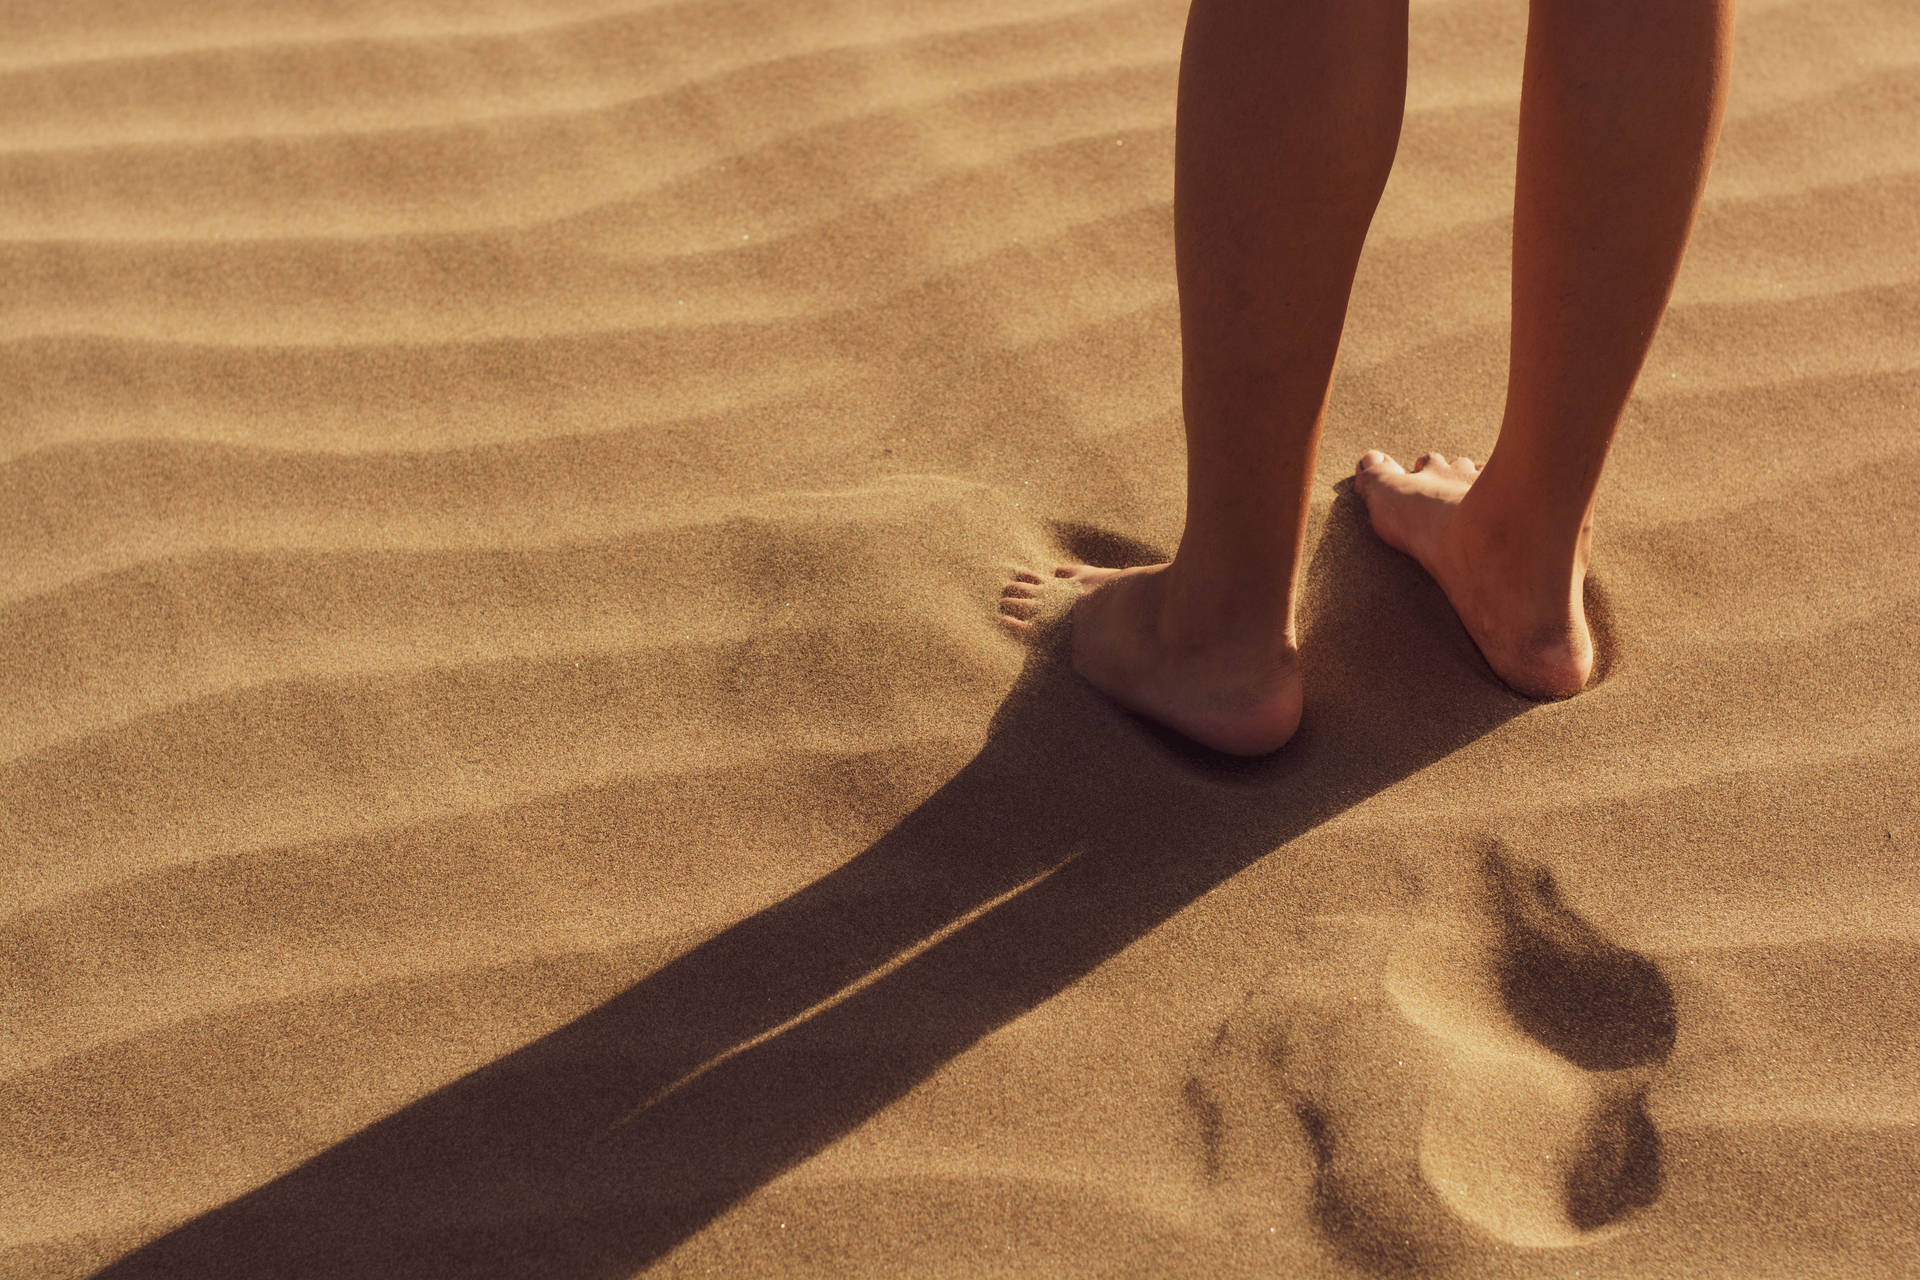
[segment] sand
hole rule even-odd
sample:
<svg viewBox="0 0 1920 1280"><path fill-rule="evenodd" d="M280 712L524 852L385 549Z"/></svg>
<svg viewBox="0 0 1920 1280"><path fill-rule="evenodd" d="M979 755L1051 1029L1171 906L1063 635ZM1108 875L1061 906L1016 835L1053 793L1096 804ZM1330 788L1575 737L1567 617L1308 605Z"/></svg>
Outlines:
<svg viewBox="0 0 1920 1280"><path fill-rule="evenodd" d="M20 0L0 12L0 869L0 1273L10 1277L865 1275L1906 1276L1920 1252L1920 400L1920 22L1905 2L1752 0L1741 11L1732 107L1694 244L1605 481L1595 556L1605 678L1568 704L1526 704L1493 684L1432 586L1367 532L1343 479L1365 447L1486 455L1503 391L1511 175L1524 5L1471 0L1416 3L1406 134L1359 276L1321 455L1305 579L1308 723L1273 760L1229 768L1143 727L994 625L995 596L1015 565L1164 555L1183 514L1170 199L1178 2L435 0Z"/></svg>

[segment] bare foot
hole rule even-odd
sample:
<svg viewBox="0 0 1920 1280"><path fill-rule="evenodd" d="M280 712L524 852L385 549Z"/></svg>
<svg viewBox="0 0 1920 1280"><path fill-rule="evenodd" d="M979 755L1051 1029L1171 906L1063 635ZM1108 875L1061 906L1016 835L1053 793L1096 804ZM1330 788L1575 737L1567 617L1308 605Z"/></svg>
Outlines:
<svg viewBox="0 0 1920 1280"><path fill-rule="evenodd" d="M1439 584L1489 665L1509 687L1530 698L1564 698L1585 687L1593 665L1593 648L1581 598L1588 558L1584 532L1572 566L1543 559L1539 547L1488 537L1461 504L1480 473L1472 459L1425 454L1408 470L1384 453L1370 451L1359 460L1355 486L1367 505L1372 526L1384 542L1418 560Z"/></svg>
<svg viewBox="0 0 1920 1280"><path fill-rule="evenodd" d="M1073 607L1073 666L1082 677L1122 705L1215 750L1238 755L1263 755L1283 745L1296 731L1302 712L1302 685L1294 645L1274 628L1249 625L1243 634L1196 636L1169 600L1172 577L1169 564L1122 569L1067 564L1054 570L1054 584L1079 591ZM1016 633L1029 630L1048 584L1037 574L1023 570L1002 594L1001 621Z"/></svg>

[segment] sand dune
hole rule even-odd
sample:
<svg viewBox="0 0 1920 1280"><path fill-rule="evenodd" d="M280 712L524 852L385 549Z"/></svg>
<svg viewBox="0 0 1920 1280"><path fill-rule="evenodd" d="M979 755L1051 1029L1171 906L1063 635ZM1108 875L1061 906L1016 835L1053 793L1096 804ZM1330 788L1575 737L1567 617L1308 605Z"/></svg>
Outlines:
<svg viewBox="0 0 1920 1280"><path fill-rule="evenodd" d="M1306 578L1309 721L1279 758L1231 769L1145 728L994 627L991 603L1014 565L1163 555L1181 528L1178 350L1170 194L1178 3L524 0L31 2L0 13L0 727L0 1110L0 1273L8 1276L876 1274L1896 1277L1919 1255L1920 685L1920 235L1920 21L1895 0L1753 0L1741 12L1733 103L1694 244L1602 490L1594 603L1607 620L1604 680L1570 704L1525 704L1494 685L1430 584L1369 534L1340 481L1363 448L1486 454L1504 390L1511 182L1525 6L1488 0L1418 3L1403 144L1358 279L1325 438Z"/></svg>

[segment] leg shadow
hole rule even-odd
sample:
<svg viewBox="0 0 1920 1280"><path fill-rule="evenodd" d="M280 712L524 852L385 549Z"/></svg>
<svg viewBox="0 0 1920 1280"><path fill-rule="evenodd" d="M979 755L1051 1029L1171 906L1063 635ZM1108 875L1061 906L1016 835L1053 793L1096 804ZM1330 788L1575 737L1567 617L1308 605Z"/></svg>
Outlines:
<svg viewBox="0 0 1920 1280"><path fill-rule="evenodd" d="M1411 562L1377 544L1346 485L1320 532L1303 584L1308 717L1296 741L1266 761L1234 762L1160 737L1083 686L1052 653L1037 649L972 762L877 843L816 883L699 945L592 1012L377 1122L286 1174L177 1228L106 1268L102 1276L302 1276L623 1277L664 1255L744 1197L853 1129L989 1033L1045 1001L1230 877L1341 811L1491 730L1528 706L1488 679L1440 595Z"/></svg>

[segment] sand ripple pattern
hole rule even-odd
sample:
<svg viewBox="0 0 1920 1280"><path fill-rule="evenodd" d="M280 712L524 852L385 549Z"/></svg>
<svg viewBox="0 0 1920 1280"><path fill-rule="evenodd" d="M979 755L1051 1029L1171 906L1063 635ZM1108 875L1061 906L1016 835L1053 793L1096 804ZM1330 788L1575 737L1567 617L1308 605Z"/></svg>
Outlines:
<svg viewBox="0 0 1920 1280"><path fill-rule="evenodd" d="M22 0L0 8L0 1109L0 1275L88 1276L592 1011L911 825L951 820L927 802L980 753L1028 656L993 628L989 606L1009 565L1171 546L1181 522L1170 162L1182 5L1166 0L807 0L285 0ZM1365 599L1383 626L1353 630L1313 677L1324 720L1294 779L1219 780L1097 707L1061 711L1077 742L1117 734L1141 794L1204 798L1204 824L1168 809L1134 825L1176 867L1205 862L1195 831L1265 854L1172 917L1116 930L1085 962L691 1236L666 1268L891 1274L989 1257L1025 1273L1286 1274L1634 1274L1900 1273L1915 1240L1920 724L1920 234L1920 24L1899 0L1755 0L1742 9L1735 99L1694 249L1619 442L1598 555L1620 642L1608 682L1568 707L1512 707L1476 684L1474 730L1404 763L1374 738L1378 637L1404 639L1435 684L1481 679L1417 580L1367 546L1331 487L1364 447L1485 454L1500 405L1522 6L1494 0L1419 3L1403 148L1357 283L1314 513L1314 599ZM1021 822L1073 826L1045 797L1102 799L1025 761ZM530 1195L513 1214L567 1216Z"/></svg>

